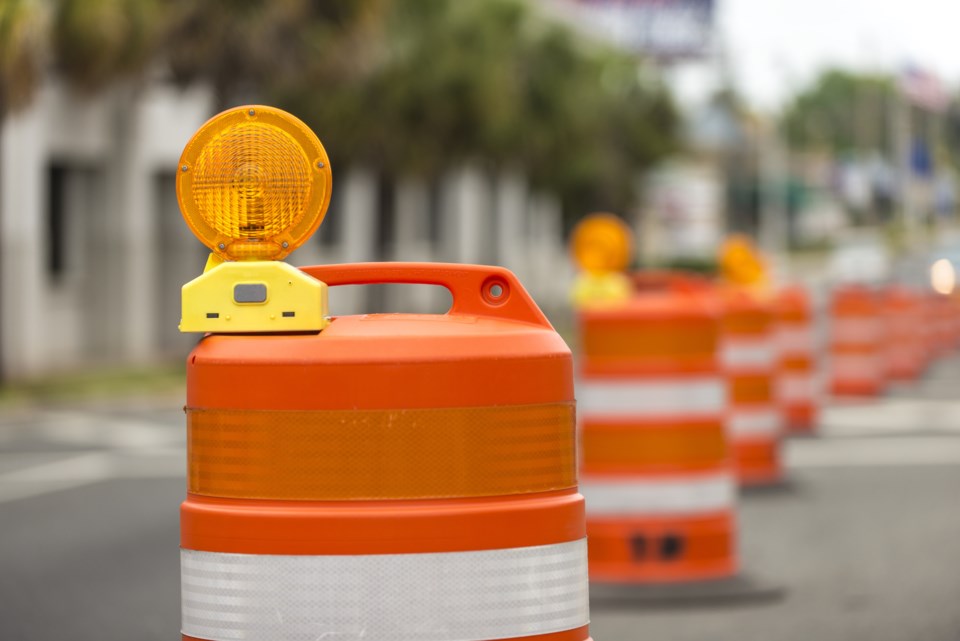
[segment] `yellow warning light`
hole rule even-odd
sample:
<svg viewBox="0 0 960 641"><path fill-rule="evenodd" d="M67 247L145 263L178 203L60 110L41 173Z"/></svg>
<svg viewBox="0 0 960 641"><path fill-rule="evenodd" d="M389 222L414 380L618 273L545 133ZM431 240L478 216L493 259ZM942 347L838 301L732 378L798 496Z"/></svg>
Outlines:
<svg viewBox="0 0 960 641"><path fill-rule="evenodd" d="M229 109L206 122L184 148L177 174L177 194L183 216L194 234L213 251L202 274L182 287L181 331L226 333L320 331L329 325L327 285L280 260L307 240L322 221L330 201L332 181L329 160L321 142L307 126L292 115L272 107L254 105Z"/></svg>
<svg viewBox="0 0 960 641"><path fill-rule="evenodd" d="M763 259L749 238L742 235L730 235L723 244L720 250L719 263L721 277L729 283L744 286L748 285L759 286L765 284L767 279L767 268Z"/></svg>
<svg viewBox="0 0 960 641"><path fill-rule="evenodd" d="M584 218L574 229L571 238L571 252L574 260L581 269L592 274L601 274L626 270L632 257L633 247L633 238L631 230L622 219L610 213L595 213Z"/></svg>
<svg viewBox="0 0 960 641"><path fill-rule="evenodd" d="M194 234L215 253L227 260L276 260L284 257L303 243L319 226L329 205L332 181L329 159L317 136L299 119L279 109L260 105L233 108L218 114L205 123L187 144L181 157L177 177L177 195L182 214Z"/></svg>

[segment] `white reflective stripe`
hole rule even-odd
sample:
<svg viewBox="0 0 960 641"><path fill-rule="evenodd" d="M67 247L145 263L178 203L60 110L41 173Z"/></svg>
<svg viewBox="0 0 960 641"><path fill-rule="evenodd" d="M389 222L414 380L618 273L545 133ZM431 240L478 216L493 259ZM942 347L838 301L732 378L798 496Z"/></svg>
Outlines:
<svg viewBox="0 0 960 641"><path fill-rule="evenodd" d="M772 336L765 336L755 339L737 338L729 338L725 340L721 348L721 361L727 367L773 367L775 363L776 352Z"/></svg>
<svg viewBox="0 0 960 641"><path fill-rule="evenodd" d="M776 338L777 346L781 354L790 354L808 355L814 351L815 343L814 333L812 328L809 324L783 325L777 329Z"/></svg>
<svg viewBox="0 0 960 641"><path fill-rule="evenodd" d="M725 472L706 476L659 479L599 480L593 476L581 479L580 490L586 500L586 509L589 516L632 515L654 515L696 513L730 508L734 506L735 484L730 473Z"/></svg>
<svg viewBox="0 0 960 641"><path fill-rule="evenodd" d="M794 401L806 401L813 400L816 395L816 388L815 377L811 374L782 374L778 381L779 393L779 398L787 402Z"/></svg>
<svg viewBox="0 0 960 641"><path fill-rule="evenodd" d="M181 550L182 631L185 635L217 641L240 639L247 641L300 641L319 639L378 641L474 641L538 635L578 628L589 623L587 579L586 539L553 545L464 552L340 556L250 555Z"/></svg>
<svg viewBox="0 0 960 641"><path fill-rule="evenodd" d="M833 379L849 379L873 381L882 379L885 367L881 356L877 355L835 355L831 357L830 368Z"/></svg>
<svg viewBox="0 0 960 641"><path fill-rule="evenodd" d="M883 325L879 319L867 317L835 319L830 328L832 342L849 345L862 345L871 344L881 341L883 334Z"/></svg>
<svg viewBox="0 0 960 641"><path fill-rule="evenodd" d="M634 415L652 416L673 415L715 415L721 413L725 407L726 397L726 387L724 379L713 377L701 378L650 380L627 379L579 380L575 391L580 416L599 417Z"/></svg>
<svg viewBox="0 0 960 641"><path fill-rule="evenodd" d="M775 437L783 433L784 420L780 411L773 406L763 406L754 409L736 408L731 412L728 424L732 438L762 436Z"/></svg>

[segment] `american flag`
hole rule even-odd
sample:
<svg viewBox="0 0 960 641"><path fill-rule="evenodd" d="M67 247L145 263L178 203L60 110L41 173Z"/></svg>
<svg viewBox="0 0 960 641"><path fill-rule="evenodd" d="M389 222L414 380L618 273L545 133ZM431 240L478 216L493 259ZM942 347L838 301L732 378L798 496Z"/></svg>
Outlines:
<svg viewBox="0 0 960 641"><path fill-rule="evenodd" d="M901 71L899 79L899 86L901 94L914 105L935 112L942 112L946 110L950 99L948 92L938 77L920 68L910 65Z"/></svg>

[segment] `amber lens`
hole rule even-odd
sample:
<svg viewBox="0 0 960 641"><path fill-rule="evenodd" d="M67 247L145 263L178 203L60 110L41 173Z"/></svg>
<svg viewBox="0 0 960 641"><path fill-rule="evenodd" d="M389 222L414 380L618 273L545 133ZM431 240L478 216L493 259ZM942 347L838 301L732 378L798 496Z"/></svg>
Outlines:
<svg viewBox="0 0 960 641"><path fill-rule="evenodd" d="M601 273L624 270L628 266L632 252L632 234L628 226L619 218L612 214L592 214L581 221L573 231L571 249L575 261L583 270L593 273Z"/></svg>
<svg viewBox="0 0 960 641"><path fill-rule="evenodd" d="M727 282L740 285L752 285L762 282L766 276L766 270L761 257L751 240L744 236L734 235L727 239L722 246L719 259L721 275Z"/></svg>
<svg viewBox="0 0 960 641"><path fill-rule="evenodd" d="M185 219L200 239L217 253L234 260L280 258L301 244L318 226L329 201L329 163L320 142L303 123L286 113L272 108L258 106L233 109L217 116L203 126L188 144L182 157L178 183L178 194Z"/></svg>
<svg viewBox="0 0 960 641"><path fill-rule="evenodd" d="M305 197L310 188L309 160L293 139L279 128L259 123L239 123L218 134L203 149L196 163L192 195L202 217L212 227L221 233L237 239L259 240L276 235L302 219Z"/></svg>

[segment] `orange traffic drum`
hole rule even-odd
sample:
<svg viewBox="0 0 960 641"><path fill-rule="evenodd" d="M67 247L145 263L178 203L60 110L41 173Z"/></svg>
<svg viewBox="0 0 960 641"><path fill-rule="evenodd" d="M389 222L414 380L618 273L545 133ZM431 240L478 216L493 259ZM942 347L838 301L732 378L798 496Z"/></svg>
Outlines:
<svg viewBox="0 0 960 641"><path fill-rule="evenodd" d="M918 328L923 326L922 311L922 301L915 293L906 287L894 285L886 288L881 294L885 327L885 338L883 350L886 377L891 380L910 381L917 379L924 371L927 349Z"/></svg>
<svg viewBox="0 0 960 641"><path fill-rule="evenodd" d="M869 396L880 394L884 390L886 383L884 349L885 329L879 297L873 290L861 285L843 285L834 290L832 297L830 323L830 391L836 395Z"/></svg>
<svg viewBox="0 0 960 641"><path fill-rule="evenodd" d="M935 310L935 330L938 338L939 356L947 356L958 347L957 320L960 315L960 308L950 295L936 294L933 302Z"/></svg>
<svg viewBox="0 0 960 641"><path fill-rule="evenodd" d="M435 264L360 264L303 268L304 272L332 286L379 283L423 283L445 286L453 293L453 306L447 314L375 314L337 317L319 333L207 335L188 357L188 493L181 512L183 638L278 640L355 638L376 641L527 639L539 641L583 641L588 639L587 553L583 498L577 489L574 398L571 352L514 276L502 268Z"/></svg>
<svg viewBox="0 0 960 641"><path fill-rule="evenodd" d="M815 429L821 403L819 388L819 362L813 311L809 294L800 284L781 288L775 298L776 320L776 345L779 361L778 394L786 419L787 428L791 433L811 434Z"/></svg>
<svg viewBox="0 0 960 641"><path fill-rule="evenodd" d="M578 398L582 448L581 488L586 498L591 581L616 584L673 583L730 577L738 571L735 488L723 418L727 405L726 386L717 358L721 313L713 295L674 281L659 282L643 279L636 281L642 291L615 307L609 305L579 310Z"/></svg>
<svg viewBox="0 0 960 641"><path fill-rule="evenodd" d="M778 483L783 479L781 445L785 430L784 412L777 395L778 363L773 303L744 290L729 288L721 290L724 302L721 359L729 383L730 404L727 424L733 444L735 465L740 485L766 485Z"/></svg>

